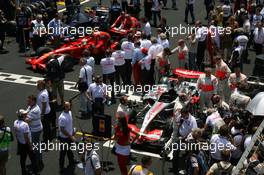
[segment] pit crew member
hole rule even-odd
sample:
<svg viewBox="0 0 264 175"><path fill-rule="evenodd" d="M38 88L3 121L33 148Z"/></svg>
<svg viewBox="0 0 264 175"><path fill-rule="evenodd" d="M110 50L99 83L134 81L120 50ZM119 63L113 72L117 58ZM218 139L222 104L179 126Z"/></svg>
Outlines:
<svg viewBox="0 0 264 175"><path fill-rule="evenodd" d="M213 94L217 94L217 89L218 83L217 79L213 74L212 76L212 71L210 67L206 67L205 70L205 74L200 75L199 79L197 81L197 87L200 91L200 109L204 109L205 107L207 108L211 108L212 106L211 98Z"/></svg>

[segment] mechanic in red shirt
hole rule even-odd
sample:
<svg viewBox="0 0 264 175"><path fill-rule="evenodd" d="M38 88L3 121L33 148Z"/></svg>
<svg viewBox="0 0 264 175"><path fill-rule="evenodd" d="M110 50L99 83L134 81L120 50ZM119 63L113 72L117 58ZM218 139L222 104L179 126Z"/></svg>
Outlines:
<svg viewBox="0 0 264 175"><path fill-rule="evenodd" d="M124 29L122 30L131 30L138 27L138 22L136 18L132 17L128 14L125 14L123 11L121 14L114 23L111 27L111 28L115 28L115 27L120 29L120 30Z"/></svg>
<svg viewBox="0 0 264 175"><path fill-rule="evenodd" d="M128 127L127 118L126 120L125 113L121 112L117 112L117 117L118 121L116 126L115 127L115 134L113 138L115 141L116 139L115 148L115 153L117 156L118 164L120 169L121 175L127 175L128 171L127 166L129 162L129 158L131 149L130 142L130 130Z"/></svg>

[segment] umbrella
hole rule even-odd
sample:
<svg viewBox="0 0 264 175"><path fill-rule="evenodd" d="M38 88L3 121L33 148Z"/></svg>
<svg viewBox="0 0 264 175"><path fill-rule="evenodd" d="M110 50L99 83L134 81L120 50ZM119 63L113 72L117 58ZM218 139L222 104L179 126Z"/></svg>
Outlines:
<svg viewBox="0 0 264 175"><path fill-rule="evenodd" d="M258 116L264 116L264 92L261 92L257 94L249 103L246 108L246 110L247 110L253 114L253 115Z"/></svg>

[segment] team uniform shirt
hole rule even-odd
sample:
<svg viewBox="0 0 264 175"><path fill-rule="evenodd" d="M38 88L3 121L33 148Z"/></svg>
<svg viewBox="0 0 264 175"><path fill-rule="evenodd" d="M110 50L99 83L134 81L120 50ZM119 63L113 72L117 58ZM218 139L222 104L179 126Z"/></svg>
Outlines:
<svg viewBox="0 0 264 175"><path fill-rule="evenodd" d="M234 40L238 41L239 46L241 46L243 50L246 50L248 41L249 41L248 37L245 35L241 35L239 36Z"/></svg>
<svg viewBox="0 0 264 175"><path fill-rule="evenodd" d="M86 152L85 157L85 175L95 175L95 170L99 169L101 168L99 156L96 152L97 151L91 150L91 151L88 155Z"/></svg>
<svg viewBox="0 0 264 175"><path fill-rule="evenodd" d="M222 7L223 13L223 17L227 17L231 16L232 12L232 9L230 5L223 5Z"/></svg>
<svg viewBox="0 0 264 175"><path fill-rule="evenodd" d="M89 94L90 92L94 101L96 97L97 98L103 98L105 101L105 96L107 92L107 86L103 83L100 85L95 84L97 83L93 83L89 86L88 90Z"/></svg>
<svg viewBox="0 0 264 175"><path fill-rule="evenodd" d="M257 28L255 29L253 35L254 33L254 42L258 44L264 44L264 28L263 27L261 28Z"/></svg>
<svg viewBox="0 0 264 175"><path fill-rule="evenodd" d="M203 92L214 92L212 93L217 94L217 87L218 83L216 77L213 75L209 76L211 77L204 76L206 75L201 75L198 80L197 83L198 89L199 89Z"/></svg>
<svg viewBox="0 0 264 175"><path fill-rule="evenodd" d="M188 119L182 119L181 114L179 113L177 113L176 116L179 116L175 118L173 124L173 129L174 127L173 134L173 138L177 137L176 135L178 132L179 130L179 135L184 138L185 138L191 133L194 128L197 128L197 123L195 118L190 114L189 115ZM178 131L176 131L176 129L177 127L178 129ZM180 126L178 127L177 126L180 124Z"/></svg>
<svg viewBox="0 0 264 175"><path fill-rule="evenodd" d="M213 133L217 133L219 130L221 126L225 125L225 124L224 120L223 120L218 112L219 111L217 111L213 113L207 117L206 121L206 125L207 125L213 129Z"/></svg>
<svg viewBox="0 0 264 175"><path fill-rule="evenodd" d="M129 171L129 174L134 175L153 175L153 173L147 169L145 168L140 165L135 165L131 166L131 167Z"/></svg>
<svg viewBox="0 0 264 175"><path fill-rule="evenodd" d="M29 125L31 132L37 132L42 131L43 128L41 120L41 111L38 105L35 105L31 107L30 105L27 109L28 114L27 112L27 117L29 118L31 122L30 121Z"/></svg>
<svg viewBox="0 0 264 175"><path fill-rule="evenodd" d="M130 61L133 57L134 50L135 48L133 43L128 41L124 41L121 46L122 49L125 53L125 59L130 59Z"/></svg>
<svg viewBox="0 0 264 175"><path fill-rule="evenodd" d="M42 103L46 103L46 109L44 114L49 114L51 110L49 103L49 97L48 92L45 88L44 90L40 91L37 96L37 104L42 112Z"/></svg>
<svg viewBox="0 0 264 175"><path fill-rule="evenodd" d="M206 27L202 27L198 28L198 29L196 33L196 39L200 42L202 42L206 40L207 34L208 32L208 28Z"/></svg>
<svg viewBox="0 0 264 175"><path fill-rule="evenodd" d="M115 62L114 65L117 66L121 66L125 64L125 52L120 50L116 51L112 53L112 57L113 57Z"/></svg>
<svg viewBox="0 0 264 175"><path fill-rule="evenodd" d="M103 58L100 63L102 67L102 70L103 74L110 74L115 72L115 66L114 68L115 64L115 58L111 57L106 57L108 58Z"/></svg>
<svg viewBox="0 0 264 175"><path fill-rule="evenodd" d="M146 39L145 39L141 40L140 44L141 42L140 48L145 48L149 49L150 48L152 44L150 40Z"/></svg>
<svg viewBox="0 0 264 175"><path fill-rule="evenodd" d="M223 80L227 79L230 75L231 71L227 65L222 59L221 62L222 63L216 64L216 68L215 73L216 71L215 75L218 79L219 80Z"/></svg>
<svg viewBox="0 0 264 175"><path fill-rule="evenodd" d="M89 57L85 60L87 60L87 63L85 63L91 67L93 72L94 72L94 69L95 61L94 57Z"/></svg>
<svg viewBox="0 0 264 175"><path fill-rule="evenodd" d="M215 146L210 150L211 154L211 156L212 158L217 160L221 160L221 150L218 149L221 148L219 149L223 148L223 149L225 148L232 151L236 149L237 148L233 145L231 143L227 138L223 137L218 134L214 134L211 138L210 143L211 144Z"/></svg>
<svg viewBox="0 0 264 175"><path fill-rule="evenodd" d="M65 130L71 135L73 135L73 124L72 113L70 110L68 113L64 112L61 113L58 119L58 126L59 128L64 127ZM65 136L60 130L59 135L59 136L63 138L67 138L67 136Z"/></svg>
<svg viewBox="0 0 264 175"><path fill-rule="evenodd" d="M26 144L25 137L24 139L24 134L28 133L28 135L31 143L32 137L31 139L31 134L29 126L27 123L21 120L16 120L14 123L14 128L15 134L17 139L20 144Z"/></svg>
<svg viewBox="0 0 264 175"><path fill-rule="evenodd" d="M157 43L155 44L154 44L150 47L148 51L148 55L149 55L151 59L155 59L158 54L163 51L163 46Z"/></svg>
<svg viewBox="0 0 264 175"><path fill-rule="evenodd" d="M86 64L87 65L85 65L80 69L79 78L82 79L82 82L86 82L88 86L89 88L89 86L92 82L92 77L93 71L92 67Z"/></svg>
<svg viewBox="0 0 264 175"><path fill-rule="evenodd" d="M252 135L249 135L245 137L244 144L244 149L246 149L250 144L252 139Z"/></svg>

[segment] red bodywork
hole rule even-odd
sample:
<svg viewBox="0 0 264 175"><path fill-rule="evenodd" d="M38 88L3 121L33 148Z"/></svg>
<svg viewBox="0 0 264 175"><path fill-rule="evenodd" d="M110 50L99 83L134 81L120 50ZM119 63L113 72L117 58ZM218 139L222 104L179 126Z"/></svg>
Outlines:
<svg viewBox="0 0 264 175"><path fill-rule="evenodd" d="M107 48L109 47L110 43L110 35L106 32L98 31L100 32L94 32L92 35L77 39L76 41L68 43L63 45L59 48L45 54L39 57L34 57L26 59L26 63L31 65L33 69L34 70L38 69L43 70L45 70L46 66L46 64L49 60L51 55L69 54L72 57L76 59L80 59L85 48L90 50L92 55L95 56L104 53Z"/></svg>
<svg viewBox="0 0 264 175"><path fill-rule="evenodd" d="M197 79L201 76L200 75L204 74L203 72L188 70L183 69L179 68L177 68L173 70L173 73L178 76L180 77L193 79Z"/></svg>
<svg viewBox="0 0 264 175"><path fill-rule="evenodd" d="M109 28L109 33L112 35L119 36L117 37L123 38L127 36L127 34L134 32L136 32L136 30L140 28L140 24L138 20L136 18L132 17L130 17L131 22L128 23L126 19L123 23L124 28L122 29L117 28L119 27L114 27L110 29ZM122 21L121 23L121 17L120 17L116 20L115 24L117 25L117 24L121 25Z"/></svg>

